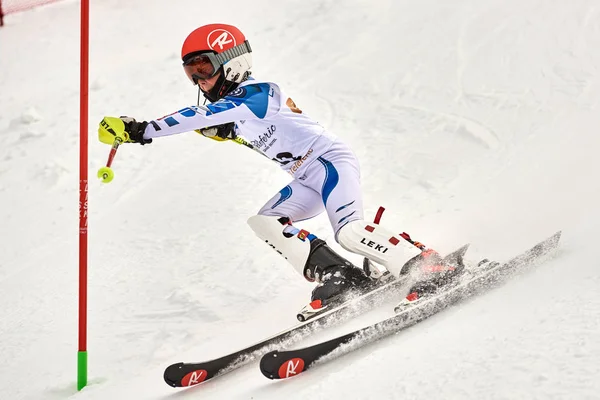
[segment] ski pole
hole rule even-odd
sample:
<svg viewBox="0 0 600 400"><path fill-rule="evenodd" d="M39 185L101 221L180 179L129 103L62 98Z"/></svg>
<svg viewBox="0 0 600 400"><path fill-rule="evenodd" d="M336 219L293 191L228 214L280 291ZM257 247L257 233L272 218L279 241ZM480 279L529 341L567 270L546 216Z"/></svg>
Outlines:
<svg viewBox="0 0 600 400"><path fill-rule="evenodd" d="M113 161L119 146L122 142L121 138L117 137L114 141L110 152L106 166L102 167L98 170L97 176L101 179L103 183L107 183L111 182L114 177L114 173L111 167Z"/></svg>
<svg viewBox="0 0 600 400"><path fill-rule="evenodd" d="M267 158L269 158L267 155L258 149L257 148L242 137L240 136L238 136L234 139L230 139L237 143L244 146L249 148L253 150L258 153Z"/></svg>

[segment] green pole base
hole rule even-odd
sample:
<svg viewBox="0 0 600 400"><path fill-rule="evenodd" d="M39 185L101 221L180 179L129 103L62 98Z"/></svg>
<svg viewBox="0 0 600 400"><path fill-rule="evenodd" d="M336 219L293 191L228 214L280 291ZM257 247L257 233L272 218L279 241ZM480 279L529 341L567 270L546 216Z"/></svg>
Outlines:
<svg viewBox="0 0 600 400"><path fill-rule="evenodd" d="M78 391L84 388L87 384L87 351L78 351L78 374L77 387Z"/></svg>

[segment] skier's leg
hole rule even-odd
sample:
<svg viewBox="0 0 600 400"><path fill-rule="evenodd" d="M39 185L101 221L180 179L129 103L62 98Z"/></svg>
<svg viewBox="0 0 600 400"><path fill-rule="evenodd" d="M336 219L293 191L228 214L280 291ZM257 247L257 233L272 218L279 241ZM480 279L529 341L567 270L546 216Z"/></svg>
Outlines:
<svg viewBox="0 0 600 400"><path fill-rule="evenodd" d="M282 189L274 196L259 210L258 214L266 216L287 217L292 221L296 222L312 218L323 212L324 208L320 198L319 194L312 189L294 180Z"/></svg>
<svg viewBox="0 0 600 400"><path fill-rule="evenodd" d="M417 270L422 266L438 264L441 259L435 251L422 251L426 248L418 243L412 241L407 234L396 234L382 226L378 224L368 222L363 219L362 199L360 184L360 171L357 159L347 147L341 143L336 143L329 151L318 158L318 162L314 162L307 170L307 176L303 183L311 187L320 194L335 233L336 240L345 249L351 252L365 256L368 260L384 266L394 276ZM371 278L378 279L374 274L368 274Z"/></svg>
<svg viewBox="0 0 600 400"><path fill-rule="evenodd" d="M322 240L304 230L299 229L291 225L291 221L311 218L324 210L320 195L312 189L297 182L293 181L275 196L260 210L259 214L252 217L248 220L249 225L257 235L291 263L298 272L309 281L316 281L321 283L313 293L313 300L318 299L322 300L324 304L333 297L337 296L349 288L364 283L366 279L362 270L351 263L336 253Z"/></svg>
<svg viewBox="0 0 600 400"><path fill-rule="evenodd" d="M384 266L395 276L399 275L402 267L410 260L421 253L421 250L410 243L401 236L393 233L378 225L366 222L363 218L363 209L360 182L360 171L358 163L353 153L341 144L318 158L322 174L312 171L309 184L314 188L320 188L321 195L338 243L348 251L362 255L375 262ZM315 170L316 161L310 169Z"/></svg>
<svg viewBox="0 0 600 400"><path fill-rule="evenodd" d="M309 168L310 176L307 177L305 184L311 187L320 194L322 202L326 210L337 241L337 234L341 227L350 222L364 219L362 194L360 186L360 171L357 159L348 147L337 142L330 151L317 159Z"/></svg>
<svg viewBox="0 0 600 400"><path fill-rule="evenodd" d="M290 220L286 217L255 215L248 219L248 223L259 238L263 240L292 264L295 270L309 281L322 282L332 267L356 270L356 274L352 273L349 278L363 278L362 270L356 267L350 262L333 251L325 242L314 235L304 230L299 230L290 225ZM299 232L295 234L286 232L286 228L291 227Z"/></svg>

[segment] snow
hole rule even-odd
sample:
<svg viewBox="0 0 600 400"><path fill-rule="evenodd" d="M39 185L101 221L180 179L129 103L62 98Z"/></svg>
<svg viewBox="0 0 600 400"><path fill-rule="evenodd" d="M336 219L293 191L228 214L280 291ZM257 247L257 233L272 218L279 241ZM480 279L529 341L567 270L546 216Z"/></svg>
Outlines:
<svg viewBox="0 0 600 400"><path fill-rule="evenodd" d="M376 398L594 399L600 391L600 275L595 245L600 221L600 135L600 8L595 0L550 1L544 0L369 1L247 2L233 0L222 5L183 0L166 3L140 0L91 2L90 122L89 386L76 392L79 102L79 3L67 0L26 12L8 15L0 32L0 244L0 355L0 399L183 399ZM278 81L299 107L351 144L361 161L366 214L372 217L380 204L387 208L382 223L446 253L470 241L469 257L504 260L562 228L562 246L553 260L521 275L496 290L448 310L420 324L287 381L271 382L260 374L257 363L185 391L165 385L161 373L170 363L211 359L290 327L313 287L255 237L245 221L290 179L277 166L238 145L208 141L193 133L161 139L148 146L122 146L114 162L115 180L106 186L95 179L95 171L105 164L110 148L97 142L96 125L104 115L130 115L144 120L161 116L195 102L196 92L180 69L179 50L185 36L199 25L218 21L239 25L252 42L256 77ZM301 342L306 344L360 327L392 313L390 306ZM302 225L336 246L325 215Z"/></svg>

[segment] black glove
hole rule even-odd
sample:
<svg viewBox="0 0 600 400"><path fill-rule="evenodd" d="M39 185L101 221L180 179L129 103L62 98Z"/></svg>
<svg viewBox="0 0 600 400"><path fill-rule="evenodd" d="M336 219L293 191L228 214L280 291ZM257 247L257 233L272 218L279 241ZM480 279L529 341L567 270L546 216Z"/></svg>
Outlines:
<svg viewBox="0 0 600 400"><path fill-rule="evenodd" d="M230 139L234 139L238 136L235 132L235 123L233 122L199 129L199 132L203 135L207 137L215 139L215 137L225 140Z"/></svg>
<svg viewBox="0 0 600 400"><path fill-rule="evenodd" d="M139 143L143 145L150 143L152 143L152 139L144 139L143 135L148 124L149 123L145 121L139 122L133 118L124 116L119 117L124 123L125 127L125 131L129 134L129 142Z"/></svg>

